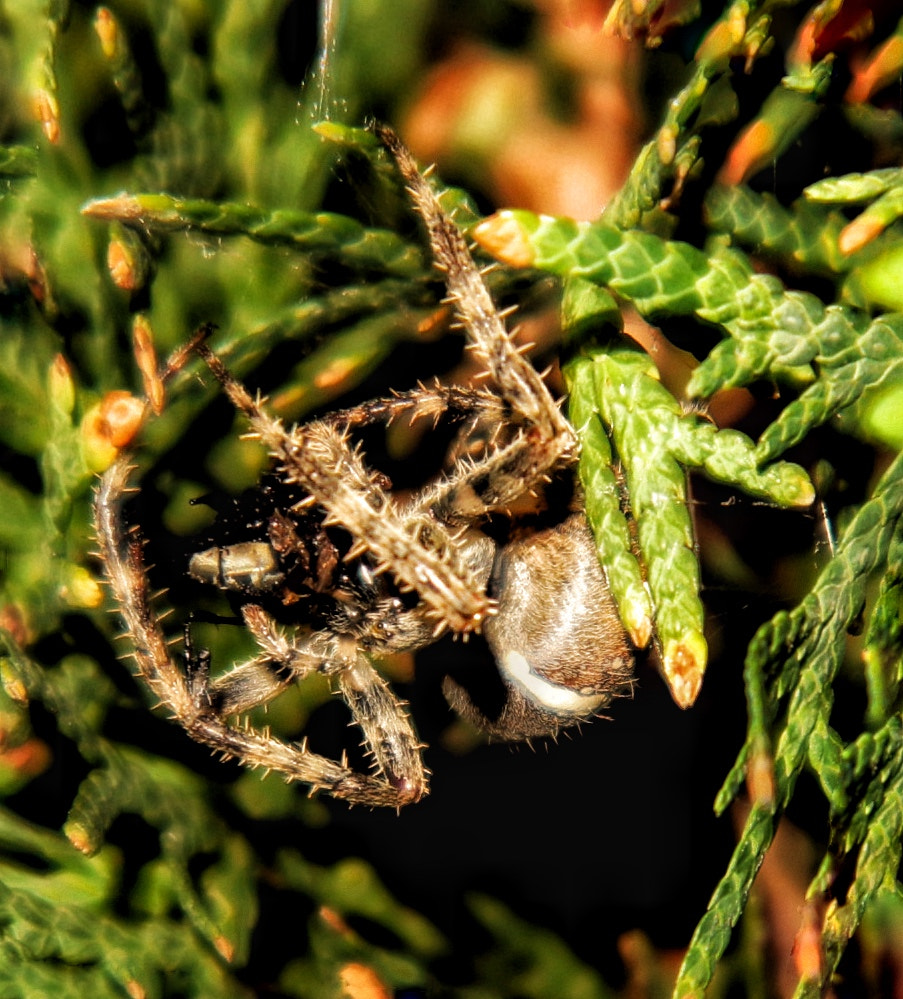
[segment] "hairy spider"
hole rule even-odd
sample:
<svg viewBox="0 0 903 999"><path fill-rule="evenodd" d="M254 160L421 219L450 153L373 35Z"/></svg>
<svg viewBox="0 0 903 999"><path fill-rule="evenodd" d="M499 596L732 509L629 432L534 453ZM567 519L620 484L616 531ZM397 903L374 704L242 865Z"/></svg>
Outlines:
<svg viewBox="0 0 903 999"><path fill-rule="evenodd" d="M273 469L255 494L256 536L196 551L188 564L191 576L232 593L261 652L212 679L209 652L194 648L186 631L183 663L174 658L151 603L140 541L122 516L132 468L124 452L104 475L96 494L96 525L106 572L132 643L138 671L191 737L247 765L269 768L352 803L401 807L428 792L419 742L403 705L370 661L383 652L426 647L447 629L459 635L482 631L496 659L507 692L504 706L488 717L462 687L447 678L443 690L454 709L495 736L513 740L548 734L591 717L631 685L632 659L583 514L573 510L543 529L513 530L500 542L481 529L484 522L574 463L578 448L575 434L539 375L513 344L458 229L445 214L407 151L390 129L377 130L395 159L428 231L436 265L445 271L448 295L472 348L488 372L491 388L423 387L288 429L236 380L198 337L170 363L170 373L197 351L274 459ZM271 700L291 684L316 671L330 677L343 696L374 760L373 772L365 773L259 730L228 724L228 718ZM369 469L348 439L349 429L403 415L465 420L451 470L409 500L391 496L385 477ZM338 528L350 542L336 541Z"/></svg>

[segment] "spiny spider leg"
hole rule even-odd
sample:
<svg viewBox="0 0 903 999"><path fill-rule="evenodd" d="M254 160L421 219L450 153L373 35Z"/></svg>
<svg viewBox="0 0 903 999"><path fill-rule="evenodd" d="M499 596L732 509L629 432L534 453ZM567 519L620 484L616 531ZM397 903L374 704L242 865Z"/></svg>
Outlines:
<svg viewBox="0 0 903 999"><path fill-rule="evenodd" d="M403 709L363 655L352 649L348 661L330 663L326 671L333 673L371 747L380 773L367 776L307 750L303 744L290 744L251 729L230 727L222 718L215 703L217 696L230 689L230 682L209 684L209 655L204 651L194 652L188 639L185 652L185 672L173 660L165 637L151 609L139 539L122 527L121 506L128 489L130 467L127 455L122 455L103 476L96 497L98 536L107 575L134 646L134 655L140 674L190 737L248 766L280 771L288 780L299 780L352 803L398 807L419 799L426 791L426 775L419 753L420 747ZM267 635L270 647L265 650L271 662L281 657L288 672L298 675L300 661L307 659L306 669L315 668L308 649L281 637L262 611L255 624L260 635Z"/></svg>
<svg viewBox="0 0 903 999"><path fill-rule="evenodd" d="M504 325L460 230L445 213L410 153L394 132L386 126L375 125L376 134L393 155L427 229L436 265L445 272L448 300L453 304L468 338L469 343L498 387L500 396L511 409L514 419L531 427L531 441L525 441L530 447L540 442L548 468L575 459L577 448L576 435L549 392L540 375L522 356Z"/></svg>
<svg viewBox="0 0 903 999"><path fill-rule="evenodd" d="M335 671L341 692L364 736L377 767L376 774L363 774L307 749L305 743L289 743L247 727L234 727L226 724L211 706L205 686L209 655L205 652L195 655L189 643L186 647L187 688L195 693L196 712L189 718L177 718L191 737L230 758L238 759L243 765L278 771L290 781L299 780L309 785L311 794L321 790L350 803L399 808L420 799L427 791L427 777L420 754L421 749L401 703L392 696L386 683L361 654Z"/></svg>
<svg viewBox="0 0 903 999"><path fill-rule="evenodd" d="M463 457L455 470L429 486L422 496L404 505L402 509L408 517L416 511L428 511L442 523L454 527L470 523L476 517L505 506L524 493L524 482L539 482L554 461L536 439L524 433L515 433L513 438L501 443L493 441L494 447L486 453L472 457ZM339 428L389 422L405 414L412 420L427 417L437 419L446 412L456 421L471 417L472 424L464 432L465 439L480 424L492 427L495 432L509 424L511 418L503 401L487 391L462 388L434 386L371 402L327 416L323 421Z"/></svg>
<svg viewBox="0 0 903 999"><path fill-rule="evenodd" d="M197 350L237 408L248 416L253 437L260 439L277 460L287 482L302 486L328 514L326 524L339 524L348 529L360 546L359 551L370 550L380 572L390 569L402 587L418 591L441 632L446 626L459 633L479 629L493 608L470 568L459 556L452 537L442 525L424 512L401 519L396 505L340 432L323 422L313 422L287 431L279 420L269 415L205 345Z"/></svg>
<svg viewBox="0 0 903 999"><path fill-rule="evenodd" d="M282 691L284 683L300 679L311 672L318 671L335 679L354 719L364 735L363 745L369 749L383 778L372 777L380 783L379 796L389 795L391 800L373 801L373 785L368 785L366 803L401 804L419 799L426 791L425 773L416 739L402 702L394 698L387 683L370 664L353 639L325 632L310 633L302 640L286 635L263 609L249 604L242 610L250 630L264 651L264 657L239 666L210 684L209 691L220 714L225 715L258 706ZM255 691L247 673L250 668L260 671L261 684ZM217 698L226 698L231 693L236 703L229 711ZM239 695L244 701L237 705Z"/></svg>
<svg viewBox="0 0 903 999"><path fill-rule="evenodd" d="M296 640L290 642L263 608L255 604L246 604L240 609L244 621L263 653L246 662L237 664L229 671L215 678L209 685L208 696L217 713L224 717L242 713L269 702L279 695L291 684L316 671L329 672L328 664L337 660L335 640L331 644L323 633L308 633L305 641Z"/></svg>
<svg viewBox="0 0 903 999"><path fill-rule="evenodd" d="M428 417L438 420L443 415L454 421L461 421L477 412L490 419L498 421L507 416L507 407L497 395L486 390L452 385L446 385L418 386L418 388L328 414L321 418L322 422L337 428L345 428L367 426L378 423L388 425L402 416L406 416L411 422Z"/></svg>
<svg viewBox="0 0 903 999"><path fill-rule="evenodd" d="M182 724L196 713L195 701L182 672L171 658L168 644L150 606L140 541L134 532L128 532L123 526L121 505L129 491L130 456L123 452L102 477L95 496L95 519L98 540L108 582L113 592L133 646L133 653L139 673L160 701L166 704Z"/></svg>

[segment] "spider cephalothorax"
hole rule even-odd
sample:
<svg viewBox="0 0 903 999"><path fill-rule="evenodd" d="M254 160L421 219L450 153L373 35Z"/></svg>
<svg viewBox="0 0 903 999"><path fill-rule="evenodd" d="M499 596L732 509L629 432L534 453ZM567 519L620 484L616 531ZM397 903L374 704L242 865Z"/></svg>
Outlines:
<svg viewBox="0 0 903 999"><path fill-rule="evenodd" d="M255 537L201 547L189 561L193 577L231 592L261 653L212 679L208 654L186 642L184 664L174 660L150 601L139 541L123 524L123 498L129 487L129 456L123 453L103 477L96 499L96 521L107 574L133 644L139 672L193 738L247 764L272 769L353 803L398 806L419 799L428 789L419 743L403 706L371 663L372 655L426 646L444 632L483 632L499 666L508 697L489 718L460 686L447 679L445 693L457 711L495 736L517 740L550 733L593 716L616 695L631 688L631 657L582 512L568 510L557 522L497 539L481 530L482 524L575 463L577 438L541 378L512 343L457 227L446 217L406 149L387 128L378 132L399 165L428 231L436 263L445 271L449 298L490 380L488 389L423 387L288 429L234 379L206 345L193 346L273 458L274 466L262 486ZM327 674L342 693L374 759L374 773L364 773L252 728L231 726L226 718L268 701L312 671ZM348 440L349 428L400 416L437 418L449 413L466 420L452 466L447 473L404 502L392 496L384 476L370 470ZM332 539L336 530L349 539L346 545ZM274 615L272 601L288 611Z"/></svg>

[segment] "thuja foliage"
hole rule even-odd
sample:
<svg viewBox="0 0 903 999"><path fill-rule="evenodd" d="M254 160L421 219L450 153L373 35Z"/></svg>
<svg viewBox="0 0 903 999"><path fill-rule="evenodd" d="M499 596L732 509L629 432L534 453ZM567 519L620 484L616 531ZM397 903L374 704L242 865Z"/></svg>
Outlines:
<svg viewBox="0 0 903 999"><path fill-rule="evenodd" d="M727 36L727 19L714 26L697 55L696 77L671 105L669 118L638 160L630 182L597 221L580 224L512 209L480 225L476 236L502 260L559 274L573 291L571 317L584 323L587 311L606 316L607 295L583 295L577 284L589 281L668 327L667 317L691 315L718 329L723 338L696 368L686 388L690 397L708 398L718 390L767 380L788 394L787 402L754 446L752 465L761 467L831 419L842 418L850 432L863 433L878 396L893 395L896 408L884 431L885 441L896 444L903 361L903 318L881 307L896 304L887 274L899 257L888 229L897 220L899 170L881 170L818 181L804 190L804 201L788 210L748 191L713 188L707 199L711 228L732 237L728 244L713 241L703 248L663 238L656 209L705 155L704 132L696 115L729 54L756 60L772 17L767 5L747 5ZM774 835L776 819L787 805L803 770L814 773L829 805L831 834L824 860L809 888L809 899L823 907L820 939L810 960L800 962L799 995L818 995L831 981L845 946L871 905L886 895L897 899L903 812L899 734L900 630L899 555L903 465L899 456L890 463L865 502L850 514L833 557L799 606L764 623L748 649L745 669L750 722L746 743L716 802L722 811L748 780L753 804L729 867L695 933L675 986L675 995L701 995L709 985ZM708 466L688 454L671 421L659 420L663 440L647 425L639 435L648 450L636 446L633 425L655 409L640 379L655 379L654 369L638 350L615 341L571 361L572 410L579 405L599 454L587 447L583 460L589 514L606 540L613 505L594 507L593 496L613 493L596 482L611 441L617 446L632 499L636 492L632 477L648 476L647 457L665 452L686 465ZM836 52L819 51L837 10L822 8L807 16L785 77L734 148L737 157L778 156L827 95ZM832 726L833 685L845 655L845 637L864 612L868 629L863 656L869 666L867 731L847 743ZM836 278L837 300L800 290L772 273L757 273L739 246L751 244L775 258L791 257L796 272L827 272ZM817 207L825 203L869 205L848 225ZM794 123L777 115L781 102L798 102L811 109ZM850 885L836 892L835 879L844 864L856 864ZM642 511L635 511L640 551L655 551L653 540L645 541ZM621 412L616 401L637 401L642 416ZM647 583L655 600L655 568L649 565ZM869 585L880 578L878 595L869 600ZM636 374L612 378L616 366ZM661 551L680 547L676 534ZM737 18L740 8L733 4L724 16Z"/></svg>
<svg viewBox="0 0 903 999"><path fill-rule="evenodd" d="M474 966L479 983L444 988L437 970L451 945L426 919L397 902L362 860L318 867L288 844L264 856L254 824L279 819L298 827L324 821L321 811L279 784L237 780L225 791L195 772L204 755L153 746L162 733L122 664L92 554L91 486L124 443L157 363L201 322L218 324L216 352L242 378L284 366L269 397L279 415L294 420L350 391L405 346L435 337L449 318L401 183L373 135L360 127L367 112L391 117L416 81L441 5L399 1L324 6L321 34L311 18L304 85L285 47L299 9L283 3L124 3L94 10L56 0L46 5L6 4L0 22L5 89L0 97L0 435L2 683L0 781L9 806L0 811L0 996L243 996L266 984L289 996L379 996L406 985L459 996L608 996L601 979L548 931L529 926L491 897L473 897L470 911L494 944ZM666 46L698 39L681 87L648 115L661 117L619 192L593 222L538 216L516 205L483 219L465 192L433 180L456 219L500 265L489 276L495 294L510 296L557 278L570 417L582 436L580 474L599 552L628 633L639 648L652 643L676 702L690 708L701 688L708 655L686 476L693 469L767 503L807 508L816 497L807 469L823 471L833 455L800 449L823 427L875 455L876 479L840 512L836 547L806 596L759 627L745 658L748 734L715 805L723 812L746 784L750 805L732 860L690 942L673 994L695 996L743 975L725 954L780 820L803 773L813 777L826 803L823 855L808 892L814 923L798 936L798 994L817 995L833 980L846 944L861 926L900 917L898 871L903 833L903 732L900 721L903 470L903 343L897 239L903 172L885 166L903 151L903 116L881 104L882 87L900 74L898 27L860 5L735 2L706 22L688 5L614 4L608 25ZM206 428L213 390L188 371L177 377L139 452L160 498L160 527L185 536L205 521L188 500L213 484L237 492L258 478L259 456ZM754 439L717 425L691 402L744 386L778 399L777 414ZM682 395L663 383L653 356L621 331L629 306L699 360ZM253 962L264 884L304 923L306 940L262 969ZM835 684L842 669L856 669L865 691L862 724L852 733L835 724ZM823 118L844 122L848 148L798 154ZM744 184L763 168L794 177L794 197L776 197ZM300 694L272 723L293 737L319 694ZM200 624L197 633L226 662L241 654L240 639ZM116 831L136 822L156 846L137 850ZM387 931L398 944L374 942L354 929L356 918ZM846 662L852 630L862 629L857 655ZM352 180L336 205L335 177Z"/></svg>

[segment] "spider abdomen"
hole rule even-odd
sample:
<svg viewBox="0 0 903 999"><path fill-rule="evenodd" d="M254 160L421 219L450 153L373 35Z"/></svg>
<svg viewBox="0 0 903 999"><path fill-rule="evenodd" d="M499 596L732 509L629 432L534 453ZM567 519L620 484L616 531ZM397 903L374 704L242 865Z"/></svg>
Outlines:
<svg viewBox="0 0 903 999"><path fill-rule="evenodd" d="M615 696L629 692L632 680L632 659L625 633L602 571L584 514L573 514L561 524L514 539L498 550L490 579L490 591L497 599L498 611L483 628L509 696L497 718L487 718L458 684L448 680L445 690L454 708L491 735L511 740L556 733L559 728L592 717Z"/></svg>

